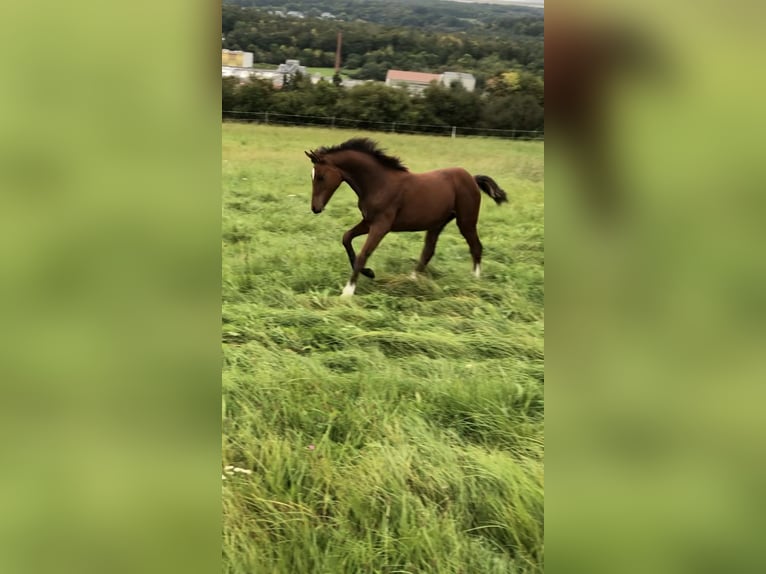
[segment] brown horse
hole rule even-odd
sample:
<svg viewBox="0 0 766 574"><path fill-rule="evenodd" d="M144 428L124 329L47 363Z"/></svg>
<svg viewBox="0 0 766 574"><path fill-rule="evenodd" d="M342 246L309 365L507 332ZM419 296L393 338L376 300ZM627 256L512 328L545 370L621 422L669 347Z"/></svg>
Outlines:
<svg viewBox="0 0 766 574"><path fill-rule="evenodd" d="M425 244L415 271L422 272L433 255L439 234L452 219L456 219L461 233L467 241L473 261L474 274L479 278L482 247L476 228L480 204L480 189L499 204L508 200L506 194L490 177L482 175L472 176L463 168L448 168L418 174L412 173L402 164L399 158L387 155L371 139L355 138L336 146L305 152L314 165L312 172L312 211L316 214L321 212L342 182L346 182L359 197L358 206L362 214L362 220L344 234L342 241L352 268L352 273L342 293L343 297L353 295L359 273L374 279L373 270L364 267L367 260L384 236L390 231L426 231ZM365 233L369 236L358 255L353 251L352 239Z"/></svg>

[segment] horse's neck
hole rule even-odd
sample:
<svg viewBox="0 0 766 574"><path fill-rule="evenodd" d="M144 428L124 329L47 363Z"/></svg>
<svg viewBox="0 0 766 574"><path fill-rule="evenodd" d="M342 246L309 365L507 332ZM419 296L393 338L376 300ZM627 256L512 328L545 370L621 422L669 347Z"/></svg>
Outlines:
<svg viewBox="0 0 766 574"><path fill-rule="evenodd" d="M336 165L343 171L345 180L358 196L360 200L366 199L378 187L374 184L379 179L379 171L382 169L375 160L366 155L357 152L352 154L348 153L336 160Z"/></svg>

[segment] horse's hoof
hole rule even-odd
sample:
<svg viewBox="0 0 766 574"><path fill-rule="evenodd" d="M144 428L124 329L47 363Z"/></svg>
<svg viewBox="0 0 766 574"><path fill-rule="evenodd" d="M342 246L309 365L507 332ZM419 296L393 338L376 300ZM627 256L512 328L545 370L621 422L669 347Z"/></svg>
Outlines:
<svg viewBox="0 0 766 574"><path fill-rule="evenodd" d="M416 280L418 279L418 275L417 272L413 271L412 271L409 276L411 280Z"/></svg>
<svg viewBox="0 0 766 574"><path fill-rule="evenodd" d="M375 275L372 269L368 268L365 268L361 270L361 274L369 278L374 279Z"/></svg>

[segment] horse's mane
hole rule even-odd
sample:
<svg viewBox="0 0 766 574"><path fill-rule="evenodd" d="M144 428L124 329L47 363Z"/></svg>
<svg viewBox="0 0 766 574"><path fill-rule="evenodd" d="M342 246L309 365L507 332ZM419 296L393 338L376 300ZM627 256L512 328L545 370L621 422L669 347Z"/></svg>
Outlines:
<svg viewBox="0 0 766 574"><path fill-rule="evenodd" d="M342 151L357 151L369 155L378 161L382 165L389 168L402 171L409 171L407 167L402 164L401 160L397 157L388 155L380 148L376 142L368 138L360 138L350 139L338 145L330 147L321 147L314 152L321 157L324 155Z"/></svg>

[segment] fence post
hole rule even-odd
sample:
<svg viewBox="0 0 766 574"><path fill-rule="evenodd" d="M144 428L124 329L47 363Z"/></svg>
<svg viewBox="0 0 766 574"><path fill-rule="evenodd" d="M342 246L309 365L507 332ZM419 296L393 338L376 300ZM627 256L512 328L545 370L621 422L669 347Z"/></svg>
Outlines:
<svg viewBox="0 0 766 574"><path fill-rule="evenodd" d="M268 124L269 122L269 113L267 110L265 113L265 124Z"/></svg>
<svg viewBox="0 0 766 574"><path fill-rule="evenodd" d="M332 116L331 123L331 127L334 128L335 126L335 116Z"/></svg>
<svg viewBox="0 0 766 574"><path fill-rule="evenodd" d="M451 137L453 140L456 136L456 126L452 126Z"/></svg>

